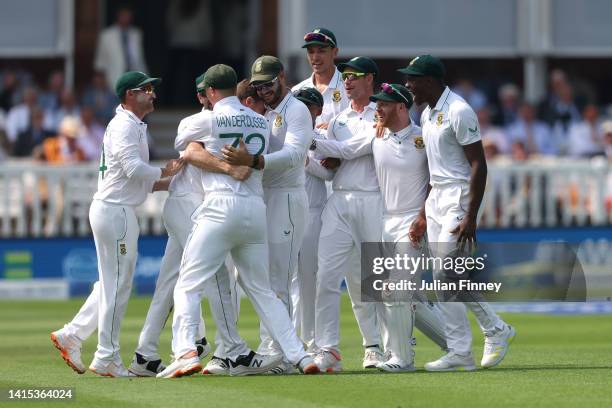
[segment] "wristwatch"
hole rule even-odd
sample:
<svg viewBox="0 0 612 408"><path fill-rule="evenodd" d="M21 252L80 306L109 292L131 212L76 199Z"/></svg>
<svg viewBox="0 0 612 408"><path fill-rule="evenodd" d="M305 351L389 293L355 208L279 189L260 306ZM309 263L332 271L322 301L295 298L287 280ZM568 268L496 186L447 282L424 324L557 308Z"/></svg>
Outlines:
<svg viewBox="0 0 612 408"><path fill-rule="evenodd" d="M253 157L253 161L250 167L253 168L257 169L259 162L260 155L254 155Z"/></svg>

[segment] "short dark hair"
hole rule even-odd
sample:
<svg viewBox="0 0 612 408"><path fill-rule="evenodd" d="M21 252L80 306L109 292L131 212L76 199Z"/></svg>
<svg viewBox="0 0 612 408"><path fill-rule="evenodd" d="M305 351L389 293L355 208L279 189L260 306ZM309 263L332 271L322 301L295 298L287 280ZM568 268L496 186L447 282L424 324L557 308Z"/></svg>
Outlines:
<svg viewBox="0 0 612 408"><path fill-rule="evenodd" d="M248 79L244 79L237 84L236 95L240 101L244 100L248 97L251 97L255 99L260 99L255 88L251 86Z"/></svg>

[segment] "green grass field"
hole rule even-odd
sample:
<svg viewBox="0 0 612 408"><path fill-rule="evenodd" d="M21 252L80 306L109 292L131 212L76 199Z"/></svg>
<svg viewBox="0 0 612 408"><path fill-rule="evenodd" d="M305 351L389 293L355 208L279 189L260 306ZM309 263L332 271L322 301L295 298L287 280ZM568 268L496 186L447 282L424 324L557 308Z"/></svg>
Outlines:
<svg viewBox="0 0 612 408"><path fill-rule="evenodd" d="M467 373L428 373L422 370L423 363L440 356L440 350L417 332L416 364L419 369L416 373L386 374L361 369L362 350L358 330L353 318L348 299L344 297L342 305L342 350L345 372L334 375L302 376L213 377L200 375L174 380L159 380L152 378L114 379L97 377L91 373L77 375L63 361L49 339L49 333L60 327L76 313L83 300L59 302L23 301L0 302L0 388L73 387L76 391L76 400L64 405L75 407L184 407L191 406L214 407L362 407L409 407L468 406L583 407L612 406L612 316L561 316L505 314L505 319L517 328L518 335L507 358L498 368ZM122 354L127 366L130 362L149 302L148 298L134 298L130 302L121 335ZM258 345L258 320L249 303L245 299L240 320L241 333L253 348ZM83 362L88 365L95 350L96 338L91 338L83 347ZM14 403L0 402L0 406L64 406L57 402ZM170 353L170 329L166 328L161 341L163 356ZM482 336L475 330L474 353L479 362L482 350ZM214 338L214 327L207 312L208 338Z"/></svg>

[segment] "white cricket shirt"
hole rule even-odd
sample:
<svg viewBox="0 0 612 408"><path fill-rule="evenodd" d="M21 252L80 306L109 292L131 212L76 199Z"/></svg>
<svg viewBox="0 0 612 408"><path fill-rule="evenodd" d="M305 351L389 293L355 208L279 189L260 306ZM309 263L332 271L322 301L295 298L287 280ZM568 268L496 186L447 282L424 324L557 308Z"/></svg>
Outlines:
<svg viewBox="0 0 612 408"><path fill-rule="evenodd" d="M327 187L325 181L331 181L334 176L334 172L323 167L320 161L324 157L320 157L315 151L308 150L308 155L309 159L306 168L305 188L308 196L310 208L320 208L324 206L327 199ZM318 140L323 140L325 131L320 129L314 129L314 138Z"/></svg>
<svg viewBox="0 0 612 408"><path fill-rule="evenodd" d="M421 124L428 162L432 187L456 183L469 183L471 174L471 168L463 150L463 146L471 144L481 140L480 129L476 115L472 108L468 105L464 99L446 87L434 108L428 106L423 112L421 118Z"/></svg>
<svg viewBox="0 0 612 408"><path fill-rule="evenodd" d="M341 77L341 74L336 67L335 71L326 89L322 94L324 102L322 114L316 119L316 125L323 123L328 123L342 111L349 107L350 102L346 93L345 87ZM314 72L312 75L292 88L293 92L306 87L317 88L314 82Z"/></svg>
<svg viewBox="0 0 612 408"><path fill-rule="evenodd" d="M264 155L265 165L263 179L264 188L288 188L303 187L305 182L305 161L307 152L313 137L312 119L308 108L300 101L293 96L289 91L275 109L268 107L265 114L270 130L268 154Z"/></svg>
<svg viewBox="0 0 612 408"><path fill-rule="evenodd" d="M398 132L392 132L387 129L382 138L373 138L372 148L376 172L382 195L384 213L392 215L418 212L425 201L429 182L429 174L427 162L427 157L420 127L412 124Z"/></svg>
<svg viewBox="0 0 612 408"><path fill-rule="evenodd" d="M199 136L196 140L204 143L206 150L215 156L221 158L221 151L224 146L230 144L237 147L241 138L245 142L249 154L264 154L267 149L269 137L269 131L266 119L249 108L242 105L237 97L231 96L216 102L212 111L205 110L194 116L177 138L176 148L182 150L195 133ZM250 196L254 195L263 197L262 178L262 172L255 169L246 181L238 181L228 175L200 170L200 181L205 194L216 192L224 192L237 195Z"/></svg>
<svg viewBox="0 0 612 408"><path fill-rule="evenodd" d="M201 170L198 168L190 164L185 164L184 168L172 178L168 190L171 193L179 194L186 193L192 193L205 194L201 183ZM183 149L179 151L180 155L182 156L188 142L198 140L199 136L196 133L190 134L184 130L188 128L191 121L197 121L199 115L207 109L203 108L202 111L182 119L178 126L177 132L177 136L175 140L175 144L184 145ZM187 140L190 136L191 140Z"/></svg>
<svg viewBox="0 0 612 408"><path fill-rule="evenodd" d="M358 112L349 107L334 118L330 123L327 130L327 140L318 141L315 152L322 157L333 157L342 159L333 179L332 185L333 191L354 191L379 192L379 187L373 159L371 152L371 142L375 135L374 121L376 110L376 106L373 102L364 107L363 112Z"/></svg>
<svg viewBox="0 0 612 408"><path fill-rule="evenodd" d="M109 123L105 131L99 167L98 188L93 198L105 202L122 205L137 206L143 203L148 193L152 191L153 183L161 178L161 169L148 165L149 155L147 136L147 124L142 121L132 112L119 105L116 109L116 114Z"/></svg>

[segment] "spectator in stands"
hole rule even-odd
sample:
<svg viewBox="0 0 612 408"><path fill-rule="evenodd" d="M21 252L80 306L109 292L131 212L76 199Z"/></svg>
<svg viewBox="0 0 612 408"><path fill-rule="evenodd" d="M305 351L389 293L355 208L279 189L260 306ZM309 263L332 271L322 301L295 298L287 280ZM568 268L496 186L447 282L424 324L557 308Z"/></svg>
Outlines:
<svg viewBox="0 0 612 408"><path fill-rule="evenodd" d="M27 130L30 126L31 114L31 110L38 104L38 92L32 87L26 87L23 94L23 102L13 107L9 112L6 119L6 131L8 142L12 145L15 141L20 133Z"/></svg>
<svg viewBox="0 0 612 408"><path fill-rule="evenodd" d="M57 109L49 110L45 110L45 129L46 129L54 133L58 132L60 124L65 117L73 116L78 118L80 109L77 103L76 98L73 92L65 88L60 95L59 107Z"/></svg>
<svg viewBox="0 0 612 408"><path fill-rule="evenodd" d="M81 109L81 125L78 132L78 143L85 155L86 160L93 161L98 160L101 154L103 138L106 129L97 122L94 113L94 109L90 106L83 106Z"/></svg>
<svg viewBox="0 0 612 408"><path fill-rule="evenodd" d="M518 119L508 127L507 131L512 143L512 154L514 157L514 146L518 141L526 151L528 155L556 155L558 150L557 146L553 137L549 126L545 123L536 119L536 110L534 106L527 102L523 102L520 107Z"/></svg>
<svg viewBox="0 0 612 408"><path fill-rule="evenodd" d="M86 157L85 153L78 143L79 129L79 121L76 117L66 116L60 124L57 136L48 138L44 141L41 149L35 149L34 154L34 158L52 164L70 164L84 161Z"/></svg>
<svg viewBox="0 0 612 408"><path fill-rule="evenodd" d="M514 141L511 146L511 156L514 162L524 162L528 160L530 155L528 150L524 142L520 141Z"/></svg>
<svg viewBox="0 0 612 408"><path fill-rule="evenodd" d="M7 113L8 113L13 106L16 105L18 99L19 93L19 82L16 74L12 71L5 71L2 77L2 86L0 90L0 109Z"/></svg>
<svg viewBox="0 0 612 408"><path fill-rule="evenodd" d="M506 127L515 122L518 117L518 112L521 100L521 93L518 87L515 84L509 83L500 87L498 91L498 101L499 105L493 122L499 126Z"/></svg>
<svg viewBox="0 0 612 408"><path fill-rule="evenodd" d="M458 79L455 85L452 90L458 94L465 99L468 104L476 111L486 106L488 102L486 95L482 91L475 87L472 81L463 77L462 79Z"/></svg>
<svg viewBox="0 0 612 408"><path fill-rule="evenodd" d="M604 135L601 123L599 119L599 110L597 106L593 104L587 104L583 110L582 115L582 121L571 124L568 133L568 155L575 157L591 157L604 154Z"/></svg>
<svg viewBox="0 0 612 408"><path fill-rule="evenodd" d="M476 111L477 116L480 127L480 131L483 144L489 142L494 144L498 153L505 154L510 154L510 142L509 137L505 131L501 128L491 124L491 114L489 106L484 106Z"/></svg>
<svg viewBox="0 0 612 408"><path fill-rule="evenodd" d="M574 97L573 89L564 72L557 69L550 72L550 91L548 97L539 105L539 116L552 127L553 135L556 139L561 154L566 154L568 146L568 134L569 128L572 123L581 121L581 117L577 102Z"/></svg>
<svg viewBox="0 0 612 408"><path fill-rule="evenodd" d="M45 139L46 139L54 135L50 132L44 129L44 112L41 107L36 106L31 109L31 118L29 127L24 131L19 133L13 147L12 156L17 157L31 157L36 147L41 146Z"/></svg>
<svg viewBox="0 0 612 408"><path fill-rule="evenodd" d="M39 105L46 111L55 111L60 108L60 101L65 85L64 75L62 71L55 71L50 74L48 79L48 83L46 91L40 93L39 98Z"/></svg>
<svg viewBox="0 0 612 408"><path fill-rule="evenodd" d="M100 124L106 125L114 115L116 107L120 103L114 92L110 92L104 73L100 71L96 71L93 75L91 82L84 92L81 103L84 106L89 106L93 108L95 117Z"/></svg>
<svg viewBox="0 0 612 408"><path fill-rule="evenodd" d="M114 92L114 87L117 80L124 72L134 70L139 71L148 72L145 61L141 30L132 25L132 12L130 8L123 6L118 9L115 24L101 31L98 41L94 65L95 69L104 73L110 90Z"/></svg>

